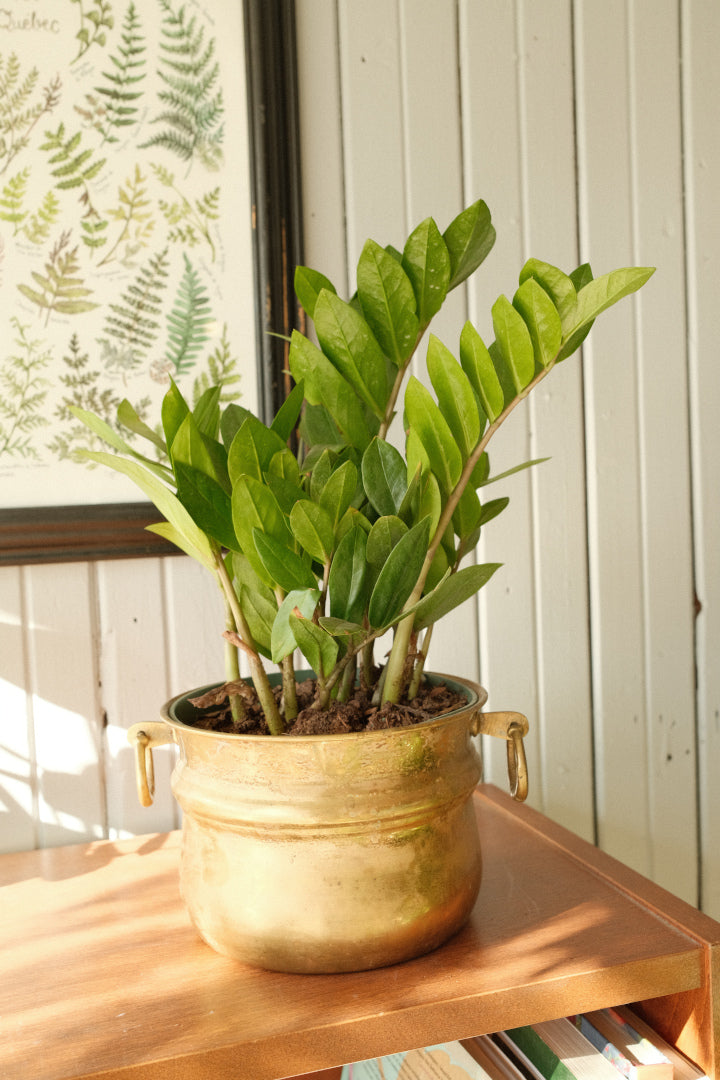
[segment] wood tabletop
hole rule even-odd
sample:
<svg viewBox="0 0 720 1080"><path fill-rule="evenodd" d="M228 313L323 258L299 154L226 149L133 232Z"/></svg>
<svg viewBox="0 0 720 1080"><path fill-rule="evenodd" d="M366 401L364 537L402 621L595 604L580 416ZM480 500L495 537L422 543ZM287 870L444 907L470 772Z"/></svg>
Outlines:
<svg viewBox="0 0 720 1080"><path fill-rule="evenodd" d="M0 856L0 921L4 937L0 986L0 1076L5 1080L207 1080L275 1080L364 1058L612 1004L659 997L670 1004L673 1020L695 1030L698 1055L714 1061L717 1026L717 954L720 926L534 812L485 785L476 795L484 858L483 885L470 923L444 947L424 958L379 971L329 976L286 975L258 970L216 954L196 937L178 894L179 832Z"/></svg>

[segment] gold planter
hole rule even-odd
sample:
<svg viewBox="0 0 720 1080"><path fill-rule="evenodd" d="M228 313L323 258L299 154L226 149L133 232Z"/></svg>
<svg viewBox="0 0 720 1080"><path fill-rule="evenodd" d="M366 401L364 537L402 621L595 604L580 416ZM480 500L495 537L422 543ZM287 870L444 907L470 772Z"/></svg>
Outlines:
<svg viewBox="0 0 720 1080"><path fill-rule="evenodd" d="M446 680L466 694L468 706L412 728L327 736L270 737L215 734L183 724L195 710L186 699L202 692L202 688L172 700L164 707L162 724L137 724L128 735L137 748L141 797L148 802L147 777L151 746L173 741L180 747L171 787L183 811L182 893L192 920L206 942L219 952L267 969L307 973L354 971L384 966L421 955L439 946L465 923L475 902L482 877L480 847L471 795L481 775L481 761L473 734L486 727L481 710L487 696L482 688L463 680ZM488 720L505 735L512 719L524 735L528 723L516 714L488 714Z"/></svg>

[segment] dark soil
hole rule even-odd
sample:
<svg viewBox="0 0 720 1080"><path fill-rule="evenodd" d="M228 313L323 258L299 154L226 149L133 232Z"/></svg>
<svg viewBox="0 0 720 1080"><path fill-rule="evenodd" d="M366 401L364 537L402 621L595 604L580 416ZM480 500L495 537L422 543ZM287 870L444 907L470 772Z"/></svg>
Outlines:
<svg viewBox="0 0 720 1080"><path fill-rule="evenodd" d="M464 705L464 696L441 685L423 684L416 698L410 703L373 706L370 693L362 688L357 688L353 697L344 703L333 702L328 710L321 711L312 707L315 690L314 680L307 680L297 685L299 713L296 719L288 724L286 735L326 735L412 726ZM270 735L254 691L244 683L232 683L215 689L201 696L190 700L201 712L195 720L185 722L201 729L225 733L263 735ZM235 723L230 712L228 697L230 691L240 694L245 705L246 717L241 723ZM276 696L280 701L280 688L276 688Z"/></svg>

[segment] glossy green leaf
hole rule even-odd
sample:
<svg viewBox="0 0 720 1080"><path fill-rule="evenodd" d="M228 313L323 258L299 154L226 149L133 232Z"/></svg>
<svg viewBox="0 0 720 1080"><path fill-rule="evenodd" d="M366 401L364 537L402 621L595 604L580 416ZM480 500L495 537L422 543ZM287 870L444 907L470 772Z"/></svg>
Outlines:
<svg viewBox="0 0 720 1080"><path fill-rule="evenodd" d="M169 454L176 472L178 464L185 464L197 469L213 479L229 493L230 489L230 482L228 473L227 452L221 443L200 431L193 414L188 413L181 423L169 448Z"/></svg>
<svg viewBox="0 0 720 1080"><path fill-rule="evenodd" d="M249 476L241 476L233 487L231 503L232 501L233 526L242 550L250 562L254 570L265 583L276 584L275 579L269 578L265 565L259 557L253 537L254 530L258 528L272 535L283 545L291 547L293 539L284 515L274 495L267 486Z"/></svg>
<svg viewBox="0 0 720 1080"><path fill-rule="evenodd" d="M429 544L429 520L425 518L400 538L382 568L373 588L368 607L368 619L371 627L380 629L388 625L400 614L417 583Z"/></svg>
<svg viewBox="0 0 720 1080"><path fill-rule="evenodd" d="M406 457L408 469L408 475L415 475L418 471L423 478L429 473L431 468L429 458L425 450L417 432L409 426L406 418L404 426L406 430Z"/></svg>
<svg viewBox="0 0 720 1080"><path fill-rule="evenodd" d="M223 547L235 551L239 551L239 544L232 523L231 499L226 490L211 477L190 465L178 462L176 466L177 492L178 497L199 527Z"/></svg>
<svg viewBox="0 0 720 1080"><path fill-rule="evenodd" d="M182 549L209 568L215 567L211 544L207 536L195 523L176 495L152 473L139 463L106 452L84 451L82 457L108 467L127 476L153 503L183 541Z"/></svg>
<svg viewBox="0 0 720 1080"><path fill-rule="evenodd" d="M322 616L318 619L320 626L345 646L358 646L367 635L366 629L360 624L330 616Z"/></svg>
<svg viewBox="0 0 720 1080"><path fill-rule="evenodd" d="M234 579L238 589L243 586L254 592L262 593L268 602L276 602L274 591L261 576L257 574L250 561L244 553L231 553L229 571Z"/></svg>
<svg viewBox="0 0 720 1080"><path fill-rule="evenodd" d="M307 499L295 502L290 513L290 525L294 535L302 549L312 556L312 558L323 564L329 560L335 545L333 520L323 507Z"/></svg>
<svg viewBox="0 0 720 1080"><path fill-rule="evenodd" d="M320 504L330 517L333 529L335 529L355 497L358 481L358 470L352 461L347 460L332 472L323 487L319 500Z"/></svg>
<svg viewBox="0 0 720 1080"><path fill-rule="evenodd" d="M310 567L296 552L273 536L256 527L251 532L257 554L270 580L286 592L296 589L317 588L317 580Z"/></svg>
<svg viewBox="0 0 720 1080"><path fill-rule="evenodd" d="M334 617L354 622L361 622L366 603L366 584L367 566L366 553L368 538L364 530L357 526L344 536L338 546L333 559L328 580L328 588L330 604L329 613Z"/></svg>
<svg viewBox="0 0 720 1080"><path fill-rule="evenodd" d="M412 375L405 391L405 407L406 419L411 429L415 431L429 460L430 467L437 478L442 490L446 496L451 492L459 480L462 470L462 457L449 426L429 391Z"/></svg>
<svg viewBox="0 0 720 1080"><path fill-rule="evenodd" d="M519 276L520 285L533 278L541 286L550 298L559 313L564 333L572 326L577 306L577 291L571 277L567 275L555 266L531 257L525 264Z"/></svg>
<svg viewBox="0 0 720 1080"><path fill-rule="evenodd" d="M414 628L419 631L440 619L478 592L490 579L495 572L502 564L480 564L466 567L447 577L430 593L421 600L415 611Z"/></svg>
<svg viewBox="0 0 720 1080"><path fill-rule="evenodd" d="M280 508L285 515L289 515L297 500L307 499L307 494L303 488L291 480L269 474L265 479L265 483L274 496Z"/></svg>
<svg viewBox="0 0 720 1080"><path fill-rule="evenodd" d="M205 567L211 569L214 565L209 556L201 554L175 526L166 520L146 526L146 530L155 534L175 545L179 549Z"/></svg>
<svg viewBox="0 0 720 1080"><path fill-rule="evenodd" d="M322 405L312 405L306 402L298 428L299 435L310 449L306 459L318 448L331 447L339 450L345 445L343 437L327 409Z"/></svg>
<svg viewBox="0 0 720 1080"><path fill-rule="evenodd" d="M450 564L447 552L443 546L439 545L435 553L424 587L425 594L429 594L442 581L444 577L450 573Z"/></svg>
<svg viewBox="0 0 720 1080"><path fill-rule="evenodd" d="M320 599L320 593L317 588L312 589L294 590L288 593L278 609L272 628L271 641L271 657L274 663L278 664L296 648L296 641L290 625L290 615L297 609L304 618L312 619L317 605Z"/></svg>
<svg viewBox="0 0 720 1080"><path fill-rule="evenodd" d="M151 442L163 453L167 453L167 446L165 440L161 437L140 418L132 405L127 399L123 399L117 409L117 418L119 423L128 430L142 437Z"/></svg>
<svg viewBox="0 0 720 1080"><path fill-rule="evenodd" d="M401 538L407 534L409 527L396 515L386 515L381 517L373 524L369 534L366 553L368 564L377 569L377 574L384 565Z"/></svg>
<svg viewBox="0 0 720 1080"><path fill-rule="evenodd" d="M288 619L298 647L305 657L313 671L322 679L327 679L332 671L337 660L339 648L337 641L324 629L309 619L300 617L292 613Z"/></svg>
<svg viewBox="0 0 720 1080"><path fill-rule="evenodd" d="M251 411L234 402L227 405L221 416L220 428L221 436L224 446L229 450L233 440L239 429L247 417L253 415Z"/></svg>
<svg viewBox="0 0 720 1080"><path fill-rule="evenodd" d="M372 524L364 514L351 505L340 520L335 530L336 540L338 543L350 530L356 526L362 528L365 533L369 534Z"/></svg>
<svg viewBox="0 0 720 1080"><path fill-rule="evenodd" d="M481 512L480 525L483 526L496 517L509 505L509 497L502 497L497 499L488 501L482 505Z"/></svg>
<svg viewBox="0 0 720 1080"><path fill-rule="evenodd" d="M475 546L467 543L480 528L482 509L476 491L469 485L463 492L452 518L453 528L458 537L468 546Z"/></svg>
<svg viewBox="0 0 720 1080"><path fill-rule="evenodd" d="M164 396L161 406L161 418L167 446L171 446L177 431L186 415L190 412L190 408L175 383L171 380L170 387Z"/></svg>
<svg viewBox="0 0 720 1080"><path fill-rule="evenodd" d="M516 392L520 392L532 381L535 371L534 349L530 333L522 317L505 296L501 295L492 307L492 318L496 339L495 343L505 364Z"/></svg>
<svg viewBox="0 0 720 1080"><path fill-rule="evenodd" d="M583 263L574 270L569 275L577 293L594 279L591 267L589 263Z"/></svg>
<svg viewBox="0 0 720 1080"><path fill-rule="evenodd" d="M464 326L460 336L460 357L461 365L479 399L485 414L492 423L502 413L505 404L503 391L490 354L480 335L473 325L468 321Z"/></svg>
<svg viewBox="0 0 720 1080"><path fill-rule="evenodd" d="M450 224L442 235L450 256L450 278L448 289L453 289L468 277L485 259L495 242L495 231L492 225L490 212L484 201L480 200L461 212Z"/></svg>
<svg viewBox="0 0 720 1080"><path fill-rule="evenodd" d="M397 514L408 526L419 520L420 495L422 483L422 467L417 465L414 472L407 471L409 481L401 502L397 510Z"/></svg>
<svg viewBox="0 0 720 1080"><path fill-rule="evenodd" d="M386 363L382 350L364 317L351 305L324 289L318 298L314 318L316 331L322 350L358 396L380 420L383 416L389 392ZM338 418L331 408L334 419L338 422Z"/></svg>
<svg viewBox="0 0 720 1080"><path fill-rule="evenodd" d="M651 267L631 267L616 270L591 281L579 290L574 324L567 332L560 357L564 359L577 349L581 342L580 338L598 315L622 299L632 294L644 285L656 270Z"/></svg>
<svg viewBox="0 0 720 1080"><path fill-rule="evenodd" d="M536 364L540 367L548 367L556 358L560 350L562 335L561 318L551 298L536 280L531 277L518 288L513 299L513 306L521 315L530 333Z"/></svg>
<svg viewBox="0 0 720 1080"><path fill-rule="evenodd" d="M416 311L416 300L411 281L398 261L372 240L368 240L363 247L357 270L358 294L364 315L384 353L396 366L401 367L413 352L418 338L419 326ZM383 411L386 397L382 403Z"/></svg>
<svg viewBox="0 0 720 1080"><path fill-rule="evenodd" d="M323 352L297 331L293 331L288 361L291 372L296 381L304 381L306 399L312 405L324 405L340 432L349 444L363 451L370 441L371 434L354 389L333 365Z"/></svg>
<svg viewBox="0 0 720 1080"><path fill-rule="evenodd" d="M425 328L443 304L448 291L450 276L450 257L447 246L433 218L427 218L417 226L406 242L402 258L402 265L412 285L416 300L418 320L421 328Z"/></svg>
<svg viewBox="0 0 720 1080"><path fill-rule="evenodd" d="M313 501L319 502L321 494L333 471L337 467L338 461L338 454L329 448L325 448L320 455L314 465L310 479L310 493Z"/></svg>
<svg viewBox="0 0 720 1080"><path fill-rule="evenodd" d="M221 410L220 404L222 388L218 386L211 386L204 391L192 411L193 417L199 431L215 441L219 437Z"/></svg>
<svg viewBox="0 0 720 1080"><path fill-rule="evenodd" d="M242 475L247 475L261 481L275 454L287 449L282 438L253 415L248 415L234 437L228 453L228 471L233 485Z"/></svg>
<svg viewBox="0 0 720 1080"><path fill-rule="evenodd" d="M304 266L298 266L295 271L294 278L294 287L296 295L300 303L310 317L314 319L315 306L320 292L325 289L332 293L337 293L334 285L320 272Z"/></svg>
<svg viewBox="0 0 720 1080"><path fill-rule="evenodd" d="M407 466L402 456L396 448L386 441L374 438L363 455L361 468L363 483L367 497L379 515L397 514L407 490Z"/></svg>
<svg viewBox="0 0 720 1080"><path fill-rule="evenodd" d="M433 473L429 473L422 479L418 515L418 521L427 516L430 523L430 535L433 537L438 527L443 507L443 499L437 479Z"/></svg>
<svg viewBox="0 0 720 1080"><path fill-rule="evenodd" d="M287 446L272 455L265 471L266 479L275 478L283 480L293 484L300 491L302 487L302 480L296 456Z"/></svg>
<svg viewBox="0 0 720 1080"><path fill-rule="evenodd" d="M491 476L488 475L482 482L475 485L479 488L495 482L498 480L503 479L548 460L550 458L540 458L531 460L510 468L498 474Z"/></svg>
<svg viewBox="0 0 720 1080"><path fill-rule="evenodd" d="M253 591L247 587L241 587L239 596L240 604L254 642L261 654L267 658L271 658L271 643L273 627L277 614L277 606L273 598L269 599L265 593Z"/></svg>
<svg viewBox="0 0 720 1080"><path fill-rule="evenodd" d="M301 413L304 396L304 386L301 381L293 387L278 410L270 426L271 430L275 433L285 442L289 440L295 429Z"/></svg>
<svg viewBox="0 0 720 1080"><path fill-rule="evenodd" d="M479 440L485 419L484 414L481 420L472 386L467 376L454 356L436 336L430 335L427 353L427 367L429 376L437 397L440 410L447 423L464 462L475 448Z"/></svg>

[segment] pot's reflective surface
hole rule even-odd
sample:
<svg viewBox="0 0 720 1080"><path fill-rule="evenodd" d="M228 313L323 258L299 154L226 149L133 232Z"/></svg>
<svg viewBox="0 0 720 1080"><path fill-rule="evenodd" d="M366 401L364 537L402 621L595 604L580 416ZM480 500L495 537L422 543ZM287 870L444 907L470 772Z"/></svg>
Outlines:
<svg viewBox="0 0 720 1080"><path fill-rule="evenodd" d="M173 775L173 791L184 812L181 887L190 915L202 936L215 950L265 968L295 972L341 972L383 966L426 953L443 943L465 923L476 899L481 877L480 848L471 794L480 777L481 763L470 729L485 699L485 690L468 682L451 680L467 695L468 707L413 728L347 735L286 737L230 736L199 731L183 723L193 708L187 702L197 691L168 703L163 713L181 750Z"/></svg>

